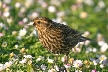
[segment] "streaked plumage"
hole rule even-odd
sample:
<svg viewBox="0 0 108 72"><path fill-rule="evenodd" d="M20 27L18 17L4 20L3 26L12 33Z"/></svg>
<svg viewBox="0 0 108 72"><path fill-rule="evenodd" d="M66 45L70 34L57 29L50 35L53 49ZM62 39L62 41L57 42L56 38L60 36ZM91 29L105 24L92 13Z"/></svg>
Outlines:
<svg viewBox="0 0 108 72"><path fill-rule="evenodd" d="M70 49L71 49L79 42L87 40L89 38L86 38L80 35L82 34L76 30L73 29L65 25L58 23L54 22L48 18L44 17L38 17L33 20L34 24L33 24L36 28L38 32L39 39L43 46L49 51L53 53L60 54L69 54Z"/></svg>

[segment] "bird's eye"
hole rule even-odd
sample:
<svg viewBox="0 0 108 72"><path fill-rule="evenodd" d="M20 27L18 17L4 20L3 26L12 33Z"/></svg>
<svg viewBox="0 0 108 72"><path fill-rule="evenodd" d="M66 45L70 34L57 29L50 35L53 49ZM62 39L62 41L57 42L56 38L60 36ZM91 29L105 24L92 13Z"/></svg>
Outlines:
<svg viewBox="0 0 108 72"><path fill-rule="evenodd" d="M40 24L42 22L39 21L36 23Z"/></svg>

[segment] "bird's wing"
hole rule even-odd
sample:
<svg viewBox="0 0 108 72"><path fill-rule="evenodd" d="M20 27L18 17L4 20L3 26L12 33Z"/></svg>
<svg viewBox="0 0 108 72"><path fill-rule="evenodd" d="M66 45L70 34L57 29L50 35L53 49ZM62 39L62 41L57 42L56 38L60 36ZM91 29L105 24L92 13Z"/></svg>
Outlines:
<svg viewBox="0 0 108 72"><path fill-rule="evenodd" d="M66 38L74 38L81 37L81 33L80 32L69 27L65 25L64 24L61 28L63 36L64 34Z"/></svg>
<svg viewBox="0 0 108 72"><path fill-rule="evenodd" d="M61 25L60 28L62 31L62 35L63 33L64 38L63 38L65 42L63 43L71 47L73 47L78 43L81 36L81 33L76 30L73 29L65 25Z"/></svg>
<svg viewBox="0 0 108 72"><path fill-rule="evenodd" d="M66 40L63 41L67 41L67 40L71 42L75 41L73 40L78 41L81 36L81 33L80 32L69 27L65 25L59 23L53 22L52 25L52 27L56 27L54 28L61 32L61 33L64 37L62 38Z"/></svg>

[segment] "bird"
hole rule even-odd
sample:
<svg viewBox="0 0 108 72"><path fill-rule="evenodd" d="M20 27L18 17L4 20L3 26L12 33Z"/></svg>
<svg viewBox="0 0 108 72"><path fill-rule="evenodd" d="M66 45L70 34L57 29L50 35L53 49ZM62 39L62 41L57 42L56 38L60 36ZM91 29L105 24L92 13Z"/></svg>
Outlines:
<svg viewBox="0 0 108 72"><path fill-rule="evenodd" d="M82 41L90 40L90 39L83 36L81 35L83 34L78 31L69 27L69 26L59 23L55 22L50 19L46 17L36 17L36 18L32 20L34 21L30 24L28 25L34 25L32 26L36 27L37 33L38 31L38 36L39 40L43 46L44 47L50 52L56 54L64 54L68 55L69 54L71 49L75 47L79 42L84 42Z"/></svg>

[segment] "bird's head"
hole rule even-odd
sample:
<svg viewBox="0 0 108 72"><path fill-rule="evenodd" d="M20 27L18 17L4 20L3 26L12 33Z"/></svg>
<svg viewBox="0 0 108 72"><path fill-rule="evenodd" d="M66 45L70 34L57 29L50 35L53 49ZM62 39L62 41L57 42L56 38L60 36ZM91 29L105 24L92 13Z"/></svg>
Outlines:
<svg viewBox="0 0 108 72"><path fill-rule="evenodd" d="M34 26L38 29L43 29L43 30L47 28L52 24L49 24L53 21L45 17L38 17L32 20L34 21L30 24L28 25L33 25Z"/></svg>

